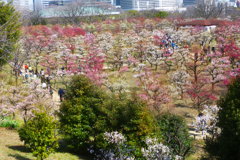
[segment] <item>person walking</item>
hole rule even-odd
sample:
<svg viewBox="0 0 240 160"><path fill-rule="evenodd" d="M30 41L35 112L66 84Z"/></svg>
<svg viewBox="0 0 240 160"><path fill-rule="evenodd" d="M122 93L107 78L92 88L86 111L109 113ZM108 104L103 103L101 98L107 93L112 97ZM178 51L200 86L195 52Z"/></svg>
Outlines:
<svg viewBox="0 0 240 160"><path fill-rule="evenodd" d="M49 88L49 92L51 96L52 99L53 97L53 89L50 84Z"/></svg>
<svg viewBox="0 0 240 160"><path fill-rule="evenodd" d="M60 98L60 102L62 102L63 101L65 92L64 91L61 87L58 91L58 94Z"/></svg>
<svg viewBox="0 0 240 160"><path fill-rule="evenodd" d="M44 81L42 84L42 88L45 89L47 88L47 85Z"/></svg>

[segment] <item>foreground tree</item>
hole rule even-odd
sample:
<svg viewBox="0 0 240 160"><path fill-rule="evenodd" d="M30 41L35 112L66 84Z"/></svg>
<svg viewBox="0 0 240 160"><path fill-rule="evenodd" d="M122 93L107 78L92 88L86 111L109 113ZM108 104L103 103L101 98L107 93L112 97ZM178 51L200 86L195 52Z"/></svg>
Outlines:
<svg viewBox="0 0 240 160"><path fill-rule="evenodd" d="M54 119L50 116L45 113L36 113L34 118L28 121L19 131L19 135L21 140L24 141L25 145L29 148L30 148L33 153L33 155L37 157L37 160L42 160L49 156L50 153L54 152L54 151L58 146L57 139L55 135L56 128L56 123Z"/></svg>
<svg viewBox="0 0 240 160"><path fill-rule="evenodd" d="M73 149L73 150L77 150L86 148L88 143L90 143L97 131L95 127L97 120L97 112L99 112L99 107L103 102L103 98L104 94L95 86L91 83L89 79L83 76L74 77L68 87L66 92L65 101L61 104L59 118L60 116L60 121L61 129L64 135L66 140L68 141L69 147Z"/></svg>
<svg viewBox="0 0 240 160"><path fill-rule="evenodd" d="M139 100L136 96L132 98L123 94L119 95L107 95L102 88L98 87L91 82L91 80L81 75L73 78L66 91L65 101L61 104L60 111L60 120L61 130L69 147L78 152L86 152L88 148L92 147L95 151L99 151L102 149L106 149L106 143L104 139L104 133L114 130L125 134L127 138L132 139L129 143L136 152L140 153L141 146L144 139L149 135L155 133L155 123L153 117L147 109L146 105Z"/></svg>
<svg viewBox="0 0 240 160"><path fill-rule="evenodd" d="M190 137L187 125L183 118L179 116L170 114L164 114L157 117L161 132L162 132L165 143L170 149L174 155L178 155L184 158L190 153L192 146L192 141Z"/></svg>
<svg viewBox="0 0 240 160"><path fill-rule="evenodd" d="M221 98L218 104L220 108L219 112L218 113L218 120L217 127L221 128L221 132L219 135L216 139L207 141L208 142L206 148L210 155L220 160L235 160L240 159L240 139L239 135L240 131L240 80L239 76L229 87L228 94L227 92L226 96Z"/></svg>
<svg viewBox="0 0 240 160"><path fill-rule="evenodd" d="M20 36L20 30L19 15L16 11L14 7L9 3L0 2L0 67L8 61L11 57L11 52L14 51L16 42L17 42Z"/></svg>

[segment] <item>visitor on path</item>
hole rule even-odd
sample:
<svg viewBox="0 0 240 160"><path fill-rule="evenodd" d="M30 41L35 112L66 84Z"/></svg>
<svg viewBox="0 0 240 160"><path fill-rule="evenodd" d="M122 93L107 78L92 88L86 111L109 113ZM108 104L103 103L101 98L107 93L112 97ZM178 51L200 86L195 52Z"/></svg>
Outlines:
<svg viewBox="0 0 240 160"><path fill-rule="evenodd" d="M41 82L42 84L44 81L44 77L45 79L44 74L44 70L42 68L39 75L40 76Z"/></svg>
<svg viewBox="0 0 240 160"><path fill-rule="evenodd" d="M46 82L48 87L50 87L51 83L50 81L50 77L47 75L45 76L45 80Z"/></svg>
<svg viewBox="0 0 240 160"><path fill-rule="evenodd" d="M53 90L51 86L49 86L49 92L51 96L52 99L53 97Z"/></svg>
<svg viewBox="0 0 240 160"><path fill-rule="evenodd" d="M28 82L29 75L27 71L25 74L25 81Z"/></svg>
<svg viewBox="0 0 240 160"><path fill-rule="evenodd" d="M33 73L33 70L31 66L29 66L28 69L30 73Z"/></svg>
<svg viewBox="0 0 240 160"><path fill-rule="evenodd" d="M42 88L45 89L47 88L47 85L44 81L42 84Z"/></svg>
<svg viewBox="0 0 240 160"><path fill-rule="evenodd" d="M24 67L25 71L29 70L27 69L29 68L27 64L25 64Z"/></svg>
<svg viewBox="0 0 240 160"><path fill-rule="evenodd" d="M40 74L40 76L44 76L44 71L45 70L41 69Z"/></svg>
<svg viewBox="0 0 240 160"><path fill-rule="evenodd" d="M63 101L65 92L64 91L61 87L58 91L58 95L60 96L60 101L62 102Z"/></svg>

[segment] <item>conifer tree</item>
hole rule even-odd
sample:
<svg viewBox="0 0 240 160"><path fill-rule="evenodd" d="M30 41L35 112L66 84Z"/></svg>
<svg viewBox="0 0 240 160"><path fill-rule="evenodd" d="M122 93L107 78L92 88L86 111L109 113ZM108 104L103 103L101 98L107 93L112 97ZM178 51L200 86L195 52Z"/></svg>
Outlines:
<svg viewBox="0 0 240 160"><path fill-rule="evenodd" d="M16 47L16 43L19 39L20 35L20 22L19 20L20 16L19 14L11 4L12 3L8 3L0 2L0 67L6 63L11 57L11 52L13 52Z"/></svg>
<svg viewBox="0 0 240 160"><path fill-rule="evenodd" d="M238 77L229 87L227 94L219 100L218 105L220 108L218 115L218 121L217 126L221 129L221 133L219 135L215 140L211 141L207 141L207 145L206 148L208 152L209 150L210 155L216 157L216 159L223 160L235 160L240 159L240 105L240 78Z"/></svg>

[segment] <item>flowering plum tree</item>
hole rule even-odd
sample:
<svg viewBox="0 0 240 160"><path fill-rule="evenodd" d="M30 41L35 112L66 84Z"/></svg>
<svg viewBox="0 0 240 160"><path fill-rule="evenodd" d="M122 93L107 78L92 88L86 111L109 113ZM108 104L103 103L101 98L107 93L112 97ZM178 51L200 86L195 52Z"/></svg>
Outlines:
<svg viewBox="0 0 240 160"><path fill-rule="evenodd" d="M177 91L181 98L182 100L185 92L186 92L187 86L189 82L188 81L189 76L187 72L183 70L179 70L177 71L172 74L171 81L174 85L175 86Z"/></svg>
<svg viewBox="0 0 240 160"><path fill-rule="evenodd" d="M8 86L10 87L4 86L4 88L0 91L6 96L1 96L1 111L0 115L8 115L13 114L13 116L16 111L20 111L22 115L24 122L25 122L32 117L32 111L41 109L48 111L48 113L53 114L54 107L55 105L52 100L48 91L49 90L42 89L40 86L40 82L38 81L34 81L28 85L12 86Z"/></svg>
<svg viewBox="0 0 240 160"><path fill-rule="evenodd" d="M160 75L158 74L154 74L150 69L146 68L139 74L135 76L138 78L138 83L137 81L138 86L141 86L141 92L139 95L142 99L146 101L152 108L151 109L159 112L161 109L161 105L164 104L168 103L170 99L167 88L162 85L160 81Z"/></svg>
<svg viewBox="0 0 240 160"><path fill-rule="evenodd" d="M214 92L215 86L217 84L224 81L228 76L225 74L227 73L226 71L230 69L230 64L229 57L221 57L223 56L217 57L212 57L211 55L208 55L209 58L211 56L211 61L206 68L208 78L209 78L211 85L211 91Z"/></svg>

